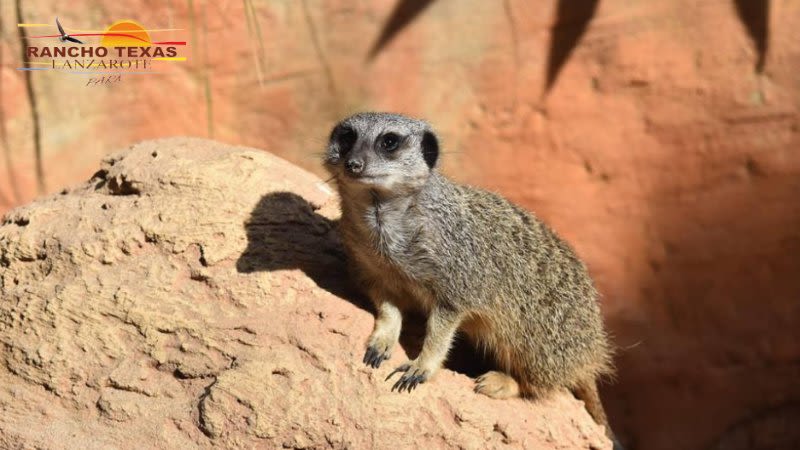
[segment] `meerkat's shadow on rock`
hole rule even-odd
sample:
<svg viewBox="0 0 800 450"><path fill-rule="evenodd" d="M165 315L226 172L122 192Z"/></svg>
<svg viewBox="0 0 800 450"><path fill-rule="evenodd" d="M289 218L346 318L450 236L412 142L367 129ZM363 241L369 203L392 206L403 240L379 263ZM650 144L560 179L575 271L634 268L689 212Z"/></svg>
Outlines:
<svg viewBox="0 0 800 450"><path fill-rule="evenodd" d="M375 313L373 305L350 280L346 261L347 257L338 236L337 222L314 212L317 208L299 195L288 192L278 192L263 196L251 213L245 225L248 245L235 264L239 273L300 269L320 287L364 310ZM471 376L476 376L486 371L487 366L474 348L465 339L458 339L448 359L447 368ZM410 312L404 315L401 345L411 358L415 358L420 350L425 332L425 318L416 313Z"/></svg>
<svg viewBox="0 0 800 450"><path fill-rule="evenodd" d="M237 270L242 273L296 269L300 269L320 287L352 303L362 309L371 311L371 306L366 298L360 294L347 277L346 256L336 233L336 222L316 213L316 207L298 195L288 192L278 192L263 196L252 212L245 226L249 245L236 262Z"/></svg>

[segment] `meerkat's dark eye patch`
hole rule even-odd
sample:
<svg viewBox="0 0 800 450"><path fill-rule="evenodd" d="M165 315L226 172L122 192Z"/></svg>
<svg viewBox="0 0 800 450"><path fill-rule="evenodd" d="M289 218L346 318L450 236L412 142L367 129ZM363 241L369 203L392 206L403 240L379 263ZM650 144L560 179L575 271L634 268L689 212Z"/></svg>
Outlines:
<svg viewBox="0 0 800 450"><path fill-rule="evenodd" d="M338 125L333 131L331 135L331 142L338 144L340 155L344 155L350 151L355 144L358 138L357 132L352 128L348 126Z"/></svg>
<svg viewBox="0 0 800 450"><path fill-rule="evenodd" d="M439 145L438 140L433 132L425 131L421 144L423 157L429 168L433 168L438 160L439 152Z"/></svg>
<svg viewBox="0 0 800 450"><path fill-rule="evenodd" d="M378 144L379 148L387 152L392 152L398 149L400 145L401 141L401 137L394 133L389 132L383 135L378 138Z"/></svg>

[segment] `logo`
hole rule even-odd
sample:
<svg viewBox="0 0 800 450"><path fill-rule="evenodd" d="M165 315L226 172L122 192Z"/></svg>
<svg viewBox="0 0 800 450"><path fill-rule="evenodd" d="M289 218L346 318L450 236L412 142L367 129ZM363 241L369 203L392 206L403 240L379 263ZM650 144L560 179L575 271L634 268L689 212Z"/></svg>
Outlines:
<svg viewBox="0 0 800 450"><path fill-rule="evenodd" d="M24 67L18 67L22 71L44 71L87 76L86 86L102 85L120 82L126 75L150 75L167 73L172 70L170 66L187 60L185 55L187 44L184 40L154 40L153 36L168 32L170 37L182 34L183 29L147 29L136 21L128 19L116 21L103 30L82 30L65 27L57 17L54 25L25 23L17 27L44 28L54 29L58 33L26 36Z"/></svg>

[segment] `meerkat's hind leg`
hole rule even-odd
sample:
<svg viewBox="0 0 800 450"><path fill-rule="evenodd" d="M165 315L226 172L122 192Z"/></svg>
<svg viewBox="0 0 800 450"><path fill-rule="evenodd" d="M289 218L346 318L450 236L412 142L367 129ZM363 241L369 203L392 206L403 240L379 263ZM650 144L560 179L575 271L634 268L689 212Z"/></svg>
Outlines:
<svg viewBox="0 0 800 450"><path fill-rule="evenodd" d="M498 371L490 371L476 378L475 392L497 399L502 399L520 397L520 387L517 381L511 375Z"/></svg>
<svg viewBox="0 0 800 450"><path fill-rule="evenodd" d="M363 363L374 368L379 368L382 362L389 359L394 348L398 343L402 325L402 314L398 308L394 304L384 301L378 307L378 312L373 331L368 340L366 350L363 359Z"/></svg>

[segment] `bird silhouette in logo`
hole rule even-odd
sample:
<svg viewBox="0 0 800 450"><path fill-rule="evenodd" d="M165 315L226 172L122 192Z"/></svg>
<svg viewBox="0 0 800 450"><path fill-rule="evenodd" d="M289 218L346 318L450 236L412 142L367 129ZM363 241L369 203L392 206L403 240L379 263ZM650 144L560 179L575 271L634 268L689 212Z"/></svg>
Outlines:
<svg viewBox="0 0 800 450"><path fill-rule="evenodd" d="M84 43L76 38L75 38L68 35L60 23L58 17L56 17L56 24L60 34L59 40L62 42L68 41L80 44Z"/></svg>

